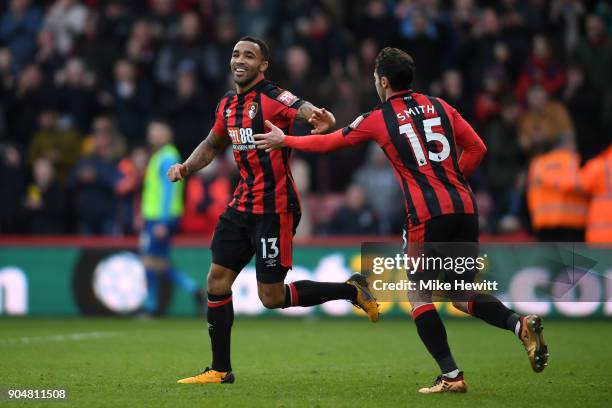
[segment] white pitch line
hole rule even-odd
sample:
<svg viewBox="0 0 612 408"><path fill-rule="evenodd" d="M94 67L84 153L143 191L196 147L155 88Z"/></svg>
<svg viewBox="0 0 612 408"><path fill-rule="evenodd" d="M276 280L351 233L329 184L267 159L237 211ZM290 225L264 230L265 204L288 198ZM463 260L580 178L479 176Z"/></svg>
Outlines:
<svg viewBox="0 0 612 408"><path fill-rule="evenodd" d="M67 334L43 336L0 339L0 345L30 344L49 342L61 342L74 341L93 340L101 338L117 336L121 334L120 332L99 332L94 332L72 333Z"/></svg>

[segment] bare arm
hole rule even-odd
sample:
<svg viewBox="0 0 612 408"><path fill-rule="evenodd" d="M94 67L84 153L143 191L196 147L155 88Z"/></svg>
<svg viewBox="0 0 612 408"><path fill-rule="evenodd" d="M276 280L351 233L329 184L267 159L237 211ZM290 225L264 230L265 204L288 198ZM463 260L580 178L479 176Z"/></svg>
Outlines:
<svg viewBox="0 0 612 408"><path fill-rule="evenodd" d="M185 162L181 164L179 163L173 165L168 171L167 175L170 181L174 182L183 180L184 178L208 165L229 143L229 138L217 135L212 129L208 135L196 148Z"/></svg>
<svg viewBox="0 0 612 408"><path fill-rule="evenodd" d="M318 108L306 100L300 107L296 113L296 118L304 120L311 124L313 127L312 134L321 134L331 129L335 125L336 121L334 115L330 112L323 108Z"/></svg>

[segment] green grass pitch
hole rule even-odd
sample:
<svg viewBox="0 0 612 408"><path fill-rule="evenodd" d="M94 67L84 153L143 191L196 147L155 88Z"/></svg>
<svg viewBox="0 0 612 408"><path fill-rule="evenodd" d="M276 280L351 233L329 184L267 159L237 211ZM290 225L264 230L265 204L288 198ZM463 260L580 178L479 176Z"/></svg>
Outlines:
<svg viewBox="0 0 612 408"><path fill-rule="evenodd" d="M27 403L22 406L129 407L216 407L362 407L536 407L608 407L612 391L612 323L604 321L545 321L545 333L551 352L550 366L541 374L533 374L520 343L508 332L490 327L479 321L447 320L447 329L454 356L465 373L470 390L466 395L419 395L417 389L432 382L437 372L435 365L419 341L413 324L408 317L404 320L384 320L374 325L364 320L342 320L236 319L233 334L233 360L236 382L232 385L183 385L175 383L177 379L194 374L210 362L209 342L205 322L193 319L164 319L152 321L113 319L0 319L0 388L65 388L69 390L69 401L60 403Z"/></svg>

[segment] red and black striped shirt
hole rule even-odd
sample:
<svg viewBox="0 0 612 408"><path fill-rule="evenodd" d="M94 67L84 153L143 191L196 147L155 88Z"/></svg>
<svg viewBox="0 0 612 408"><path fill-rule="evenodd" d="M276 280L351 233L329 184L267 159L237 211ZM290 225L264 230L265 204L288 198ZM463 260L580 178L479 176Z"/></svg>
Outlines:
<svg viewBox="0 0 612 408"><path fill-rule="evenodd" d="M231 140L234 157L239 169L240 180L229 205L237 210L257 214L283 213L301 210L296 188L291 173L289 163L290 149L285 148L267 153L255 147L253 134L264 133L264 121L269 120L281 129L291 130L297 111L304 102L289 92L280 88L276 84L264 79L244 93L228 92L217 106L215 123L213 129L214 133L221 136L228 136Z"/></svg>
<svg viewBox="0 0 612 408"><path fill-rule="evenodd" d="M404 194L409 225L417 225L437 216L456 213L477 214L476 200L466 178L478 164L486 149L477 134L455 109L439 98L406 91L395 95L372 111L358 117L351 125L331 134L300 137L287 136L284 141L286 146L302 150L324 152L371 140L376 141L390 160ZM465 149L460 158L459 147Z"/></svg>

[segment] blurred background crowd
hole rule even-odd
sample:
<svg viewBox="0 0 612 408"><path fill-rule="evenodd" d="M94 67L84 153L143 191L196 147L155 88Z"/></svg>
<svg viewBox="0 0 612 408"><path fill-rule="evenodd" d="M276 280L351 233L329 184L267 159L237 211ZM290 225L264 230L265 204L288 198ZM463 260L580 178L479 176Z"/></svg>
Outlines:
<svg viewBox="0 0 612 408"><path fill-rule="evenodd" d="M267 77L297 95L334 112L340 127L379 103L372 79L374 59L380 48L389 45L401 47L413 56L418 67L414 90L445 98L474 126L489 148L485 161L470 181L478 197L482 229L493 234L560 228L583 230L586 216L568 219L568 199L573 211L586 214L589 199L545 192L546 179L573 178L580 167L609 147L612 130L612 1L546 0L283 0L55 0L0 0L0 233L53 234L73 233L107 235L134 234L141 228L139 197L149 152L146 135L149 122L160 119L170 124L176 145L185 159L211 128L216 103L231 86L228 63L235 40L244 35L262 36L272 48L272 61ZM293 170L301 194L304 213L300 235L379 235L399 233L404 223L403 198L388 162L377 146L366 145L325 155L295 154ZM230 154L186 181L182 232L209 236L229 199L238 176ZM557 151L562 153L547 164L536 161Z"/></svg>

